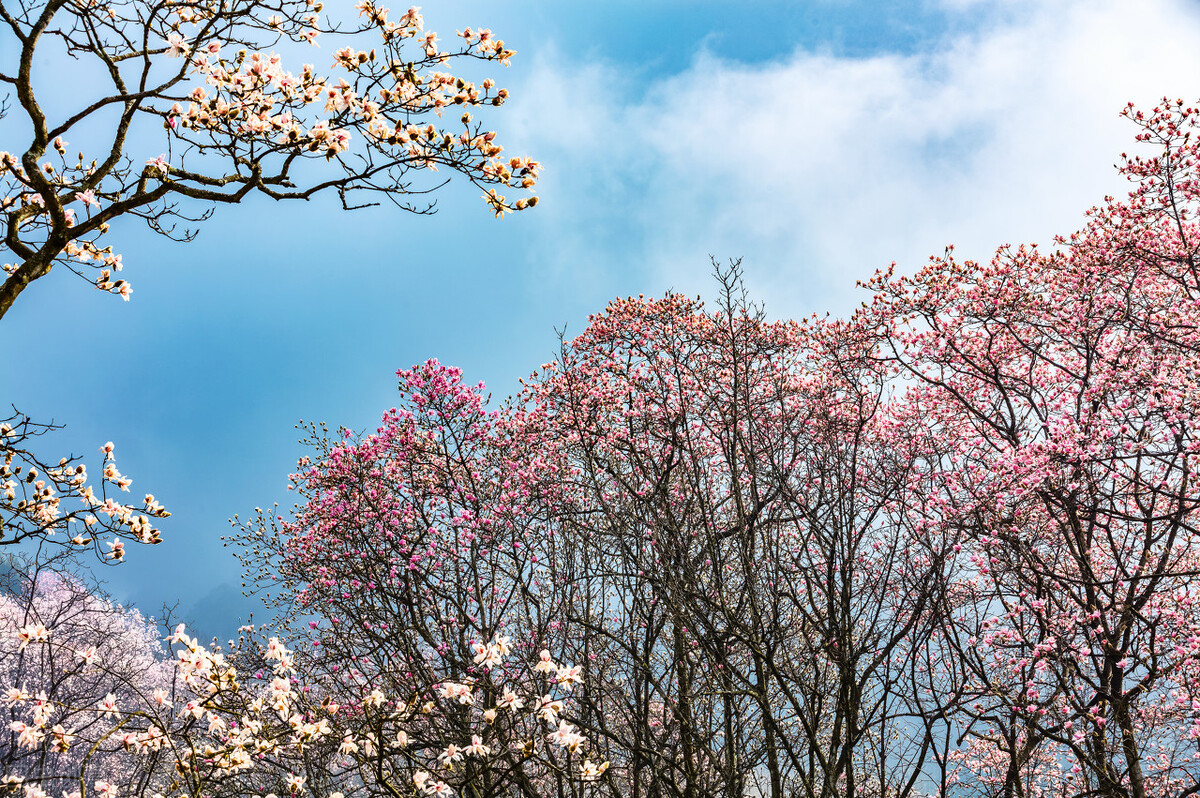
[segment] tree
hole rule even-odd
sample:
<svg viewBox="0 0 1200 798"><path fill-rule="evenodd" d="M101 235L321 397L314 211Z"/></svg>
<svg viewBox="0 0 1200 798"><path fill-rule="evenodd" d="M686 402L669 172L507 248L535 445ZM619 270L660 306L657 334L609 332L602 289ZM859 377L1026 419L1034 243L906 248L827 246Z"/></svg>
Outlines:
<svg viewBox="0 0 1200 798"><path fill-rule="evenodd" d="M532 189L540 166L529 158L502 158L496 135L471 116L485 106L501 106L509 94L488 76L477 82L447 72L448 65L507 64L514 53L489 30L463 29L456 46L444 49L415 8L395 18L370 0L359 3L357 23L328 18L317 0L160 2L137 0L97 3L86 0L6 0L0 3L0 82L12 88L0 101L6 136L24 136L14 152L0 151L0 259L6 272L0 287L0 319L29 285L60 264L104 291L130 298L131 284L119 276L123 257L102 240L123 217L137 218L165 236L188 241L215 205L237 203L257 193L274 199L305 199L333 191L348 210L378 199L418 213L433 209L422 198L440 186L430 175L442 166L487 189L485 198L498 215L536 205L536 196L508 201L496 189ZM0 437L0 457L42 477L36 490L0 472L6 492L0 503L0 543L42 539L82 521L86 529L56 539L96 548L100 556L119 561L126 540L158 541L147 519L166 515L149 494L144 515L85 486L74 458L48 469L26 445L30 439L57 428L14 411ZM336 44L329 73L308 63L290 72L285 65L299 45L316 45L318 37ZM63 494L83 499L82 509L63 514ZM66 137L90 139L71 158ZM49 61L58 69L47 89L42 72ZM447 110L457 118L442 125Z"/></svg>
<svg viewBox="0 0 1200 798"><path fill-rule="evenodd" d="M77 457L64 457L49 465L32 449L36 439L56 429L53 425L37 423L14 410L14 414L0 421L0 502L0 545L24 545L75 550L92 550L101 562L118 563L124 559L126 541L155 545L162 540L152 520L170 516L151 494L146 494L141 505L120 502L110 494L116 490L128 493L132 480L117 470L113 443L102 445L102 480L94 485L89 483L86 467Z"/></svg>
<svg viewBox="0 0 1200 798"><path fill-rule="evenodd" d="M754 792L772 795L911 794L936 740L914 718L912 667L931 629L931 612L944 582L944 541L910 536L898 502L915 465L891 449L883 432L884 382L853 325L767 321L761 309L747 303L737 266L717 270L721 297L714 311L682 296L615 301L527 383L511 422L527 456L541 463L533 490L553 537L554 599L542 612L554 620L556 649L605 663L611 690L601 695L596 670L581 701L592 703L593 735L613 745L606 755L625 779L622 793L689 796ZM668 740L657 739L653 729L671 730Z"/></svg>
<svg viewBox="0 0 1200 798"><path fill-rule="evenodd" d="M470 796L531 795L578 790L580 778L595 779L604 769L586 758L575 715L550 693L553 684L569 693L581 678L580 669L555 664L541 644L514 625L508 607L539 573L538 552L527 544L531 530L519 497L507 492L510 465L496 444L496 413L485 410L481 386L463 385L460 371L432 361L398 373L403 402L388 412L376 432L354 440L347 430L333 438L314 427L309 441L317 453L302 460L292 480L304 502L289 519L259 511L234 537L242 545L250 583L268 587L286 637L299 643L301 669L322 684L337 703L351 703L360 692L374 688L403 697L440 682L477 686L478 704L446 688L429 698L439 711L426 723L427 737L463 741L477 734L492 753L486 766L469 758L456 769L454 784ZM482 731L472 725L487 708L504 707L533 711L549 724L554 741L567 741L561 756L526 761L532 746L546 736L536 728L493 713ZM511 648L516 656L538 661L535 680L498 666L497 653Z"/></svg>
<svg viewBox="0 0 1200 798"><path fill-rule="evenodd" d="M586 747L587 739L559 717L570 696L552 697L554 672L548 651L533 672L513 665L504 637L479 647L480 678L462 681L409 679L404 693L388 695L366 680L342 681L334 692L321 673L299 677L292 652L275 637L258 644L248 626L237 641L205 648L178 626L167 638L172 650L164 650L155 624L87 589L78 579L38 562L13 569L0 596L0 669L6 730L0 742L4 786L21 786L27 798L95 793L104 796L298 794L376 796L470 794L475 781L519 779L525 786L543 778L542 769L559 775L562 761ZM568 779L596 779L607 766L584 760ZM455 734L448 737L442 715L453 716ZM541 734L542 723L549 723L555 731Z"/></svg>
<svg viewBox="0 0 1200 798"><path fill-rule="evenodd" d="M881 274L869 284L877 296L856 322L908 388L895 405L897 428L931 456L921 520L925 528L958 538L964 570L945 595L943 655L961 663L963 698L956 708L963 733L991 741L1008 759L997 787L1007 797L1036 790L1127 797L1190 795L1200 789L1194 721L1200 619L1195 598L1200 550L1194 465L1197 450L1200 290L1197 251L1196 109L1166 100L1148 115L1126 109L1141 131L1137 139L1160 148L1152 158L1125 158L1121 171L1135 184L1129 199L1092 209L1087 228L1046 253L1030 247L1000 250L989 265L957 261L950 252L910 279Z"/></svg>
<svg viewBox="0 0 1200 798"><path fill-rule="evenodd" d="M272 585L296 629L310 628L306 671L351 672L382 685L426 670L474 676L460 650L496 634L510 635L517 650L554 649L587 669L572 722L584 728L612 766L604 783L610 794L685 796L762 792L832 796L847 787L875 796L896 784L911 793L934 741L925 727L910 729L912 681L906 669L926 634L943 558L927 539L910 541L888 510L909 466L880 450L880 381L845 327L820 329L767 321L744 301L736 268L721 272L723 304L713 314L681 296L616 301L527 382L526 391L499 411L486 411L482 386L463 386L460 372L432 362L399 373L402 401L372 434L346 441L318 434L292 481L303 501L289 519L262 513L241 530L254 583Z"/></svg>
<svg viewBox="0 0 1200 798"><path fill-rule="evenodd" d="M255 193L274 199L307 199L323 192L337 192L345 209L364 206L359 196L376 196L418 213L432 208L418 199L438 186L424 175L443 166L486 189L485 198L497 215L534 206L536 197L508 201L497 189L534 187L539 165L526 157L503 158L495 135L472 117L474 109L502 105L508 93L487 76L478 83L444 69L476 60L507 65L513 53L490 30L463 29L457 46L444 50L415 8L395 18L371 0L360 1L358 23L323 16L318 0L182 0L176 3L147 0L5 0L1 5L0 83L9 84L15 103L3 106L19 119L26 140L12 152L0 152L0 231L7 276L0 288L0 318L29 285L60 264L102 290L129 298L130 283L117 277L123 258L102 240L112 224L126 217L141 219L155 232L187 241L214 205L238 203ZM332 42L332 73L311 64L288 70L296 45L316 44L318 37ZM48 95L39 73L48 57L60 70ZM91 139L73 158L66 137ZM443 125L445 110L455 117Z"/></svg>
<svg viewBox="0 0 1200 798"><path fill-rule="evenodd" d="M135 610L120 607L61 568L61 556L47 560L14 560L8 569L0 596L0 684L7 693L3 699L3 733L0 737L0 772L9 777L21 776L30 784L56 794L78 786L78 774L87 767L110 782L130 785L135 793L153 779L152 769L141 768L121 750L117 723L95 709L107 701L126 706L159 691L175 692L170 664L159 638L158 626ZM76 737L98 741L98 748L66 743Z"/></svg>

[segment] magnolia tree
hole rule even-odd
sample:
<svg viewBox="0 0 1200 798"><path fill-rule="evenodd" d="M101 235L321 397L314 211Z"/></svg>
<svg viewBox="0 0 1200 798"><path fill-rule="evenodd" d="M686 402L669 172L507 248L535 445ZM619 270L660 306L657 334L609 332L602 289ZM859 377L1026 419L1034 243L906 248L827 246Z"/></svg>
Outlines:
<svg viewBox="0 0 1200 798"><path fill-rule="evenodd" d="M215 204L237 203L255 193L274 199L308 199L322 192L336 192L345 208L361 207L376 197L412 210L429 209L421 197L439 185L429 174L443 167L486 189L485 199L497 215L532 206L537 198L508 199L497 191L533 188L539 164L525 157L504 158L495 134L472 116L480 107L501 105L507 96L487 70L475 78L471 63L507 65L514 52L488 30L467 28L444 41L427 29L417 8L396 15L369 0L357 3L358 18L330 17L316 0L183 0L161 3L144 0L6 0L0 4L0 81L11 89L4 129L9 151L0 152L0 257L7 275L0 289L0 318L27 287L59 264L102 290L130 298L130 282L118 277L123 258L106 240L110 225L124 217L141 218L156 232L186 240L194 233L186 225L205 218ZM297 51L318 46L309 57Z"/></svg>
<svg viewBox="0 0 1200 798"><path fill-rule="evenodd" d="M27 798L64 795L137 796L283 794L366 796L539 794L537 784L556 779L581 784L601 776L606 766L583 758L588 741L563 716L573 681L560 677L548 651L529 669L512 663L507 639L501 636L477 648L477 676L433 682L410 678L402 693L386 693L364 679L331 680L322 674L298 674L293 655L277 638L255 645L248 627L237 641L205 648L178 626L162 646L155 624L90 592L75 578L40 567L15 573L0 598L0 678L8 685L2 698L7 725L0 746L4 785L22 789Z"/></svg>
<svg viewBox="0 0 1200 798"><path fill-rule="evenodd" d="M427 668L466 675L471 667L470 647L503 631L502 605L522 581L522 571L536 566L518 543L524 530L510 530L508 520L493 507L503 465L490 457L489 442L494 415L486 410L479 386L463 386L458 371L432 361L400 374L404 404L388 412L376 433L352 441L345 432L334 439L313 427L309 441L317 453L302 460L292 485L306 501L294 518L286 520L260 512L244 530L248 561L253 564L252 582L270 585L280 609L292 609L293 635L308 635L335 669L344 661L359 671L381 679Z"/></svg>
<svg viewBox="0 0 1200 798"><path fill-rule="evenodd" d="M432 700L444 709L435 716L439 735L468 739L473 715L464 705L475 706L497 733L516 734L508 717L497 717L494 707L528 707L541 714L555 740L568 741L562 761L533 777L519 764L526 753L485 742L506 764L485 769L468 759L470 795L549 794L578 790L578 778L597 779L605 767L582 756L581 737L553 694L526 684L498 661L510 648L526 658L538 657L537 674L568 693L581 681L581 667L555 663L536 637L513 637L509 608L515 595L531 589L540 568L528 516L515 511L521 497L506 493L507 465L494 445L496 413L485 410L480 387L462 385L460 372L432 361L400 374L404 403L386 414L376 433L352 440L346 432L333 439L315 427L310 441L318 453L303 460L292 484L306 500L291 520L260 512L236 537L243 544L251 581L269 586L290 638L303 643L299 656L307 674L317 674L335 698L372 685L390 693L407 694L413 684L448 678L457 686ZM480 703L470 697L470 685L476 685ZM523 731L528 741L539 735Z"/></svg>
<svg viewBox="0 0 1200 798"><path fill-rule="evenodd" d="M78 457L66 457L47 463L34 451L37 438L56 429L51 425L38 423L16 412L0 422L0 527L0 545L48 546L78 551L91 550L104 562L119 563L124 559L126 543L158 544L161 539L153 521L171 515L148 493L141 502L128 503L123 494L129 494L132 480L118 470L111 441L100 448L102 478L96 482L89 481L86 465Z"/></svg>
<svg viewBox="0 0 1200 798"><path fill-rule="evenodd" d="M347 210L386 200L406 210L425 212L433 207L425 198L452 172L485 189L485 200L498 215L536 205L533 195L508 200L500 191L533 189L540 166L526 157L506 157L495 133L473 117L503 103L509 94L495 85L495 66L508 64L514 52L489 30L467 28L444 40L428 29L416 7L396 15L368 0L357 4L358 17L328 16L316 0L207 0L157 3L144 0L5 0L0 3L0 309L1 319L25 288L59 264L104 291L130 299L132 285L120 275L123 259L110 242L110 228L124 217L143 220L154 232L187 241L216 205L237 203L255 194L275 199L309 199L323 192L336 193ZM4 498L0 503L1 543L49 537L99 548L102 557L119 561L125 540L158 541L149 519L165 515L151 496L138 508L88 487L74 458L44 465L26 444L34 436L56 428L14 411L0 434ZM105 480L127 490L126 480L105 460ZM83 500L78 511L63 507L69 497Z"/></svg>
<svg viewBox="0 0 1200 798"><path fill-rule="evenodd" d="M887 784L912 792L935 740L926 727L909 728L912 658L930 627L931 597L942 579L942 552L926 538L909 540L889 509L909 465L887 453L875 424L882 383L846 329L808 329L792 323L769 323L745 301L733 270L724 273L724 304L712 314L684 297L616 302L527 383L527 391L500 411L486 411L482 387L463 385L460 372L432 362L399 373L402 401L371 435L338 439L318 434L292 481L304 500L290 519L262 514L240 532L255 583L271 585L295 632L307 637L306 670L381 684L434 670L473 677L477 663L459 652L502 631L519 650L556 649L587 668L574 718L613 765L604 783L611 795L835 794L842 789L881 794ZM565 665L553 669L559 682L575 683L581 669ZM842 370L820 371L837 353ZM570 794L570 784L551 785L552 794Z"/></svg>
<svg viewBox="0 0 1200 798"><path fill-rule="evenodd" d="M1197 110L1166 101L1147 115L1127 109L1141 131L1138 138L1160 148L1152 158L1127 158L1121 171L1136 184L1130 198L1091 210L1088 227L1048 253L1031 248L1002 249L988 265L957 261L949 252L909 279L880 274L870 285L877 297L856 319L864 334L876 336L878 357L909 387L893 406L904 445L921 447L929 464L917 519L925 531L956 537L964 571L944 595L944 630L937 643L944 657L959 663L957 715L965 733L987 743L969 746L963 766L1006 796L1045 792L1068 795L1181 796L1200 790L1197 668L1200 663L1200 545L1195 464L1197 450L1200 290L1197 278Z"/></svg>
<svg viewBox="0 0 1200 798"><path fill-rule="evenodd" d="M18 776L53 793L77 789L79 772L87 766L110 782L137 785L150 776L120 751L118 727L113 715L99 712L101 705L134 703L141 697L172 691L171 667L159 638L158 627L135 610L122 608L87 588L77 578L53 569L54 562L34 564L19 561L6 575L0 596L0 683L3 687L3 735L0 739L0 771L11 780ZM75 743L80 732L96 741L110 735L112 743L95 748Z"/></svg>
<svg viewBox="0 0 1200 798"><path fill-rule="evenodd" d="M511 442L537 464L530 485L555 536L554 589L548 611L561 646L605 663L611 678L607 694L598 693L600 671L591 666L588 690L597 732L624 750L628 791L652 790L674 795L763 793L772 795L907 794L916 789L935 740L924 726L910 724L913 657L931 630L930 611L944 578L942 543L909 536L895 505L913 464L892 450L879 426L883 381L849 325L769 321L745 299L736 268L718 271L722 297L714 311L681 296L615 301L576 339L564 344L559 360L529 380L509 420Z"/></svg>

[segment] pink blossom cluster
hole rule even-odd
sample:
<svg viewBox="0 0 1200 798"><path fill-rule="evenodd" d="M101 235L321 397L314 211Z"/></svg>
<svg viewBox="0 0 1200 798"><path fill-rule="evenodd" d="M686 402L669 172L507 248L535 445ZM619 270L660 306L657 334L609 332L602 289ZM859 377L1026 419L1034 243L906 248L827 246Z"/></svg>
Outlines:
<svg viewBox="0 0 1200 798"><path fill-rule="evenodd" d="M1001 249L989 264L958 261L950 251L911 278L882 273L868 284L876 298L857 318L899 387L890 422L895 445L929 464L914 475L908 490L921 497L922 534L952 539L960 574L952 584L952 625L940 642L943 653L964 663L964 709L981 741L960 756L978 774L1014 768L1048 791L1072 793L1121 785L1135 795L1171 795L1200 774L1193 752L1198 630L1195 575L1200 549L1193 522L1200 501L1191 472L1200 443L1196 381L1200 366L1194 320L1200 313L1200 284L1192 267L1198 233L1195 129L1198 110L1166 99L1149 113L1125 109L1139 127L1138 142L1158 147L1158 155L1123 157L1122 171L1135 186L1129 198L1091 209L1087 228L1043 251L1033 246Z"/></svg>

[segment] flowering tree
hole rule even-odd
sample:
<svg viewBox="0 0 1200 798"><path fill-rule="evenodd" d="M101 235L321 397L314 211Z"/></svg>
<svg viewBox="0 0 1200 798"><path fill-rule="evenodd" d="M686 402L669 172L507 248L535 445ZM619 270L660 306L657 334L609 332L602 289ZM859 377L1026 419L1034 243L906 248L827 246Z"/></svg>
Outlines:
<svg viewBox="0 0 1200 798"><path fill-rule="evenodd" d="M275 638L259 649L246 634L225 646L203 647L179 626L169 637L169 657L151 622L92 593L73 578L41 567L16 573L0 599L0 677L5 683L6 734L0 741L4 785L20 786L28 798L96 793L102 796L300 794L364 796L491 795L513 790L527 794L535 781L566 771L565 759L583 752L587 739L560 716L567 704L548 680L569 691L547 651L530 671L511 664L505 637L478 647L479 677L430 683L410 679L403 694L387 695L371 683L341 681L335 694L321 678L299 679L292 653ZM581 760L569 778L597 779L607 765ZM451 715L465 735L447 737L442 715Z"/></svg>
<svg viewBox="0 0 1200 798"><path fill-rule="evenodd" d="M264 519L249 532L269 553L258 560L292 598L330 672L348 662L353 679L384 679L396 668L444 666L465 683L479 664L454 653L501 633L522 650L546 645L588 668L573 719L613 764L602 785L612 795L903 795L933 784L941 795L1183 797L1200 791L1200 551L1194 466L1200 415L1200 269L1197 265L1197 111L1172 101L1145 115L1127 110L1157 154L1123 163L1135 191L1091 211L1088 227L1050 250L1003 248L988 265L959 261L949 252L912 277L876 276L871 302L846 322L769 323L738 294L736 274L723 274L723 300L714 313L683 297L617 300L499 411L486 411L482 392L435 362L400 374L404 401L371 437L323 444L295 478L305 500L292 520ZM573 668L554 666L559 680L574 681Z"/></svg>
<svg viewBox="0 0 1200 798"><path fill-rule="evenodd" d="M536 205L536 196L509 201L496 190L533 188L539 165L527 158L502 158L496 135L471 116L485 106L500 106L508 96L490 77L468 80L471 65L507 64L514 52L488 30L463 29L448 47L426 28L417 8L396 16L368 0L358 4L358 21L331 19L316 0L157 3L144 0L6 0L0 3L0 88L0 123L10 151L0 151L0 319L28 286L60 264L104 291L130 298L131 284L119 276L123 259L104 238L123 216L141 219L158 233L186 240L195 233L186 226L207 217L214 204L237 203L255 193L275 199L308 199L323 191L336 192L345 208L360 207L376 196L415 212L430 209L418 199L438 186L429 175L443 167L487 189L486 199L498 215ZM72 457L48 469L25 444L30 438L54 428L15 412L0 435L0 456L6 461L0 505L1 543L37 539L65 531L57 540L92 546L111 561L120 561L125 540L158 541L149 519L166 515L149 494L143 513L85 485L84 473ZM297 51L322 41L330 44L327 64L287 66ZM127 491L128 480L106 459L105 480ZM65 498L81 498L79 510L65 510ZM88 143L75 150L66 140L81 137ZM45 64L55 68L47 90Z"/></svg>
<svg viewBox="0 0 1200 798"><path fill-rule="evenodd" d="M86 467L78 458L60 458L56 463L46 464L32 449L35 439L56 428L46 424L39 424L20 414L16 413L0 421L0 518L0 545L47 545L77 550L93 550L101 561L117 564L124 559L126 541L156 545L161 539L151 520L171 515L148 493L140 505L123 503L110 494L117 490L128 493L132 480L118 471L111 441L101 447L103 476L97 487L89 482Z"/></svg>
<svg viewBox="0 0 1200 798"><path fill-rule="evenodd" d="M318 434L293 481L304 501L290 519L260 515L241 532L256 582L273 585L299 633L307 636L306 671L382 684L436 671L472 679L479 664L459 652L501 633L525 652L547 645L588 669L572 721L586 731L613 766L606 784L612 794L702 795L744 793L833 795L845 787L875 791L896 782L911 792L933 742L924 726L910 735L911 683L904 670L929 626L927 604L940 579L941 555L924 539L907 544L904 527L886 513L907 465L884 454L876 424L882 384L863 355L852 369L848 328L811 330L792 323L769 323L743 300L735 270L724 273L724 304L713 314L683 297L616 302L527 383L526 392L500 411L486 411L481 387L462 385L460 372L432 362L399 373L402 402L371 436L336 441ZM556 667L558 682L574 683L580 668ZM840 373L823 367L841 356Z"/></svg>
<svg viewBox="0 0 1200 798"><path fill-rule="evenodd" d="M680 796L753 792L772 795L906 794L914 789L935 739L910 722L913 657L930 631L929 608L943 580L940 542L909 537L894 505L912 464L892 449L879 426L883 382L851 325L765 321L761 310L747 304L736 268L718 271L722 297L714 312L682 296L616 301L530 381L510 422L514 439L538 465L532 486L553 531L554 602L542 611L554 621L556 648L605 663L589 669L595 736L611 740L626 793L642 789ZM600 694L601 673L609 674L609 693Z"/></svg>
<svg viewBox="0 0 1200 798"><path fill-rule="evenodd" d="M514 52L488 30L465 28L449 48L425 27L417 8L396 16L370 0L358 2L359 21L329 18L317 0L183 0L161 3L144 0L6 0L0 4L0 83L11 86L8 124L24 131L22 144L0 155L0 256L7 276L0 288L0 318L29 284L60 264L104 291L130 298L130 283L117 277L123 259L103 238L121 217L136 217L164 235L188 240L194 233L185 226L205 218L214 204L238 203L255 192L274 199L307 199L325 191L337 192L345 208L362 207L359 196L379 196L411 211L430 208L413 201L437 186L425 176L443 166L486 189L485 198L497 215L536 205L536 197L508 200L496 190L533 188L539 165L526 157L503 158L495 134L473 118L472 110L502 104L508 95L488 76L477 82L446 70L475 61L507 65ZM297 47L319 44L329 44L324 64L288 67ZM60 71L52 77L53 94L45 94L40 72L49 57ZM66 140L80 136L89 142L77 151Z"/></svg>
<svg viewBox="0 0 1200 798"><path fill-rule="evenodd" d="M270 585L278 601L295 612L294 635L310 635L333 667L345 662L376 679L417 670L467 676L471 646L503 632L503 601L520 583L522 571L536 566L519 542L526 529L511 529L510 516L495 509L503 463L492 457L494 413L485 410L481 386L464 386L459 370L431 362L399 373L403 403L386 414L378 431L359 440L331 439L314 429L309 442L318 450L315 457L303 459L292 485L306 501L292 520L280 521L260 512L243 531L254 582Z"/></svg>
<svg viewBox="0 0 1200 798"><path fill-rule="evenodd" d="M597 779L604 770L583 755L583 738L550 688L569 692L582 680L580 667L556 664L542 648L533 682L500 663L509 650L530 658L539 650L538 639L520 633L510 609L517 595L530 589L540 570L537 551L530 545L531 522L518 496L507 491L508 465L496 443L496 414L485 409L481 386L463 385L460 371L431 361L399 373L403 402L386 414L376 432L356 440L346 431L332 441L322 430L312 429L316 456L303 459L292 483L305 501L290 520L260 512L238 534L253 583L269 585L289 637L300 644L303 671L321 683L337 703L353 703L364 689L406 696L418 685L441 684L428 706L440 709L422 720L431 735L447 739L480 739L489 752L489 766L468 757L463 764L462 789L473 795L547 795L578 789L578 778ZM563 756L533 774L524 763L529 743L545 738L558 744ZM537 714L549 732L517 724L498 710L524 707ZM516 749L488 741L496 735L520 742ZM491 729L481 735L472 725L481 717Z"/></svg>
<svg viewBox="0 0 1200 798"><path fill-rule="evenodd" d="M946 595L945 655L962 663L961 727L992 744L975 748L1006 797L1031 788L1072 795L1181 796L1198 790L1196 706L1200 632L1196 578L1200 556L1194 462L1197 449L1200 292L1197 268L1196 109L1166 101L1149 114L1126 110L1140 128L1138 139L1158 146L1153 158L1126 158L1122 170L1136 185L1128 200L1092 209L1088 226L1050 253L1026 247L1001 250L989 265L956 261L950 252L910 279L879 275L871 284L877 299L858 318L865 335L876 335L880 354L910 387L896 406L898 427L917 430L932 469L921 511L924 527L957 536L965 571Z"/></svg>
<svg viewBox="0 0 1200 798"><path fill-rule="evenodd" d="M54 569L55 562L16 561L7 573L0 594L0 683L3 687L3 733L0 737L0 771L6 776L22 775L28 782L56 792L78 784L77 775L86 765L113 783L139 784L146 776L116 743L116 723L96 709L106 703L128 704L139 697L173 689L169 666L155 624L144 619L138 611L119 607L86 587L75 577ZM90 750L88 746L71 744L79 732L97 741L114 734L113 744Z"/></svg>

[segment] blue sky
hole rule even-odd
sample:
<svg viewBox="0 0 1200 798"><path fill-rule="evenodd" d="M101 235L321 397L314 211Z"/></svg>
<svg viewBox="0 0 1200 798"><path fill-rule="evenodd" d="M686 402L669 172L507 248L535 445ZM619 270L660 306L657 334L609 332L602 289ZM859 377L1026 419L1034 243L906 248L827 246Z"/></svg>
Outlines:
<svg viewBox="0 0 1200 798"><path fill-rule="evenodd" d="M218 211L193 244L177 245L130 228L114 239L136 291L128 304L99 294L66 274L55 273L28 289L5 319L3 399L36 416L68 424L50 448L91 455L106 440L116 441L120 469L174 512L156 549L134 548L126 565L104 572L112 592L152 613L166 601L206 632L226 634L256 604L238 597L239 567L220 541L231 515L291 500L285 485L300 450L294 425L303 418L366 430L395 402L394 371L431 357L459 366L502 396L555 352L557 327L575 333L615 295L710 292L709 259L743 257L750 287L772 315L845 314L865 297L853 284L894 260L908 272L952 242L963 257L986 258L1002 243L1041 242L1079 227L1085 209L1123 188L1111 165L1131 144L1132 128L1116 115L1127 99L1149 105L1162 96L1200 97L1200 6L1181 2L837 2L614 2L591 4L518 0L506 3L450 2L423 7L432 29L489 26L519 53L501 81L513 99L494 119L509 151L529 154L545 163L538 209L495 221L470 185L456 181L439 194L439 214L422 218L381 210L342 214L329 202L275 205L260 201Z"/></svg>

